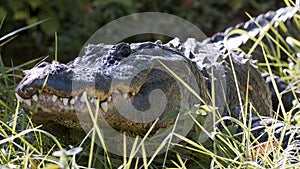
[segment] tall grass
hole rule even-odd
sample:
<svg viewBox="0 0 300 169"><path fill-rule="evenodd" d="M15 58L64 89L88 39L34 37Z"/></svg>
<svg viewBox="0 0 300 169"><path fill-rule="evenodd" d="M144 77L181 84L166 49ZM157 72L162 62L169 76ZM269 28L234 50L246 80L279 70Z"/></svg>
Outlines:
<svg viewBox="0 0 300 169"><path fill-rule="evenodd" d="M279 146L283 140L283 137L290 128L292 121L299 124L298 116L292 117L290 112L284 112L284 125L280 137L275 137L273 128L269 124L263 123L270 137L266 143L259 143L257 138L254 137L251 132L251 124L246 119L248 114L254 114L255 108L246 106L243 110L245 114L242 121L236 119L228 116L220 118L216 123L223 124L221 128L217 128L212 132L213 137L202 144L192 136L186 137L173 132L169 135L178 138L183 141L177 143L173 143L166 139L157 150L152 157L146 157L144 145L136 143L132 150L133 154L126 156L126 153L122 157L111 154L105 147L105 141L100 138L103 149L94 144L95 138L101 136L100 129L95 125L91 132L82 140L81 144L72 147L64 145L54 136L48 132L40 129L40 126L35 126L24 112L21 105L15 98L14 91L18 81L22 78L20 72L25 65L29 65L36 62L42 58L36 59L18 66L6 67L3 63L0 55L0 109L1 113L0 126L0 168L45 168L49 169L60 168L121 168L207 168L253 168L300 167L299 163L292 165L288 159L293 158L298 159L297 155L291 158L291 154ZM278 75L295 86L300 79L299 72L299 60L294 56L299 54L300 44L298 37L288 37L288 42L274 27L270 27L270 31L253 40L255 45L250 50L245 52L251 54L255 47L259 47L261 50L266 62L259 64L261 70L270 73L274 83L273 69L283 72ZM25 28L20 29L0 38L0 46L4 45ZM190 113L197 129L205 130L200 122L199 117L195 117L192 110ZM172 144L172 148L168 149L168 154L160 154L158 153L161 148ZM267 46L263 41L263 36L267 36L273 42L274 46ZM292 60L289 63L280 59L283 52ZM143 153L142 158L133 158L134 153L140 149ZM231 126L223 125L226 120L233 121ZM281 99L281 94L275 86L277 97ZM296 101L294 110L300 106ZM126 145L126 135L124 133L124 145ZM237 128L240 128L242 132L236 133ZM292 135L296 134L297 130L293 130ZM275 111L274 120L278 117ZM298 20L295 20L296 24L300 25ZM249 105L247 104L241 102L241 105ZM91 139L88 139L88 135L91 135ZM126 150L126 146L124 146L124 153ZM30 25L27 29L35 25ZM260 117L264 123L263 117Z"/></svg>

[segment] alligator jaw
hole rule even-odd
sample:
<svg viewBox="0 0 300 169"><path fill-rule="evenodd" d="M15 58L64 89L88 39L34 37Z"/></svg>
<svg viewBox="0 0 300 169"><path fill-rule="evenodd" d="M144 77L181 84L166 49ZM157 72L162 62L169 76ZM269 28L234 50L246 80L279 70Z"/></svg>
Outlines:
<svg viewBox="0 0 300 169"><path fill-rule="evenodd" d="M24 104L25 108L30 110L37 106L43 110L43 112L55 112L57 113L59 109L62 112L74 112L75 105L78 105L85 104L87 100L90 104L98 105L99 100L100 99L89 96L85 90L84 92L78 95L71 97L61 97L54 94L50 94L46 92L43 92L39 94L35 94L30 97L32 98L25 99L20 96L16 93L16 96L19 101ZM112 101L115 96L119 95L123 97L125 99L129 99L137 94L137 92L128 92L123 93L118 90L114 90L110 95L106 96L104 100L100 100L99 104L101 108L101 111L106 112L108 111L109 106L108 106Z"/></svg>

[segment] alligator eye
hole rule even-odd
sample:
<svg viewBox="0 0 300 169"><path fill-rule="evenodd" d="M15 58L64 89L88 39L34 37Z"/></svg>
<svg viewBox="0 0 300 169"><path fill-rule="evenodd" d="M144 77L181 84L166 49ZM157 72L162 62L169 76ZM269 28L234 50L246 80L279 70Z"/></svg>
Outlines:
<svg viewBox="0 0 300 169"><path fill-rule="evenodd" d="M126 44L120 44L116 50L116 55L118 56L127 57L131 54L131 50L130 45Z"/></svg>

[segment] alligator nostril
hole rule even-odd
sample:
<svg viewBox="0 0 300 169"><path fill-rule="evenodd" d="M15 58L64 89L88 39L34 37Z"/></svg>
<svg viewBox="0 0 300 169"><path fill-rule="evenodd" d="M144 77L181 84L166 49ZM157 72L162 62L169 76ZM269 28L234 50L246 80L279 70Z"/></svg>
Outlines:
<svg viewBox="0 0 300 169"><path fill-rule="evenodd" d="M115 62L115 60L109 60L110 65L111 64L114 64Z"/></svg>

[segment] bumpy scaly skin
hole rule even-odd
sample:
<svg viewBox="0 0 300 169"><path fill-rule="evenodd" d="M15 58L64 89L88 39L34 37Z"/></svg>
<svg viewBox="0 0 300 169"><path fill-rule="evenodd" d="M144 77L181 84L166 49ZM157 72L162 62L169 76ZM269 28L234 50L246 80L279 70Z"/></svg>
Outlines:
<svg viewBox="0 0 300 169"><path fill-rule="evenodd" d="M295 24L292 22L294 22L292 18L295 17L295 14L299 14L299 10L298 7L284 7L286 8L281 8L276 11L270 11L264 14L258 15L260 16L255 17L244 23L241 23L233 27L230 27L223 32L215 33L212 37L208 38L208 41L213 43L214 42L218 42L224 40L225 38L228 39L240 36L241 35L235 34L229 34L229 32L235 29L239 29L244 30L249 33L253 37L258 35L261 34L261 28L268 27L272 25L273 27L277 27L279 26L279 22L282 22L286 24L289 24L288 26L292 26L290 24ZM288 31L296 31L296 30L295 26L294 28L288 29ZM231 44L236 46L234 47L238 47L242 44L233 44ZM248 39L240 39L244 42L248 41L246 40ZM293 32L296 33L298 32ZM245 38L247 37L242 37Z"/></svg>
<svg viewBox="0 0 300 169"><path fill-rule="evenodd" d="M265 61L261 47L259 44L255 44L256 41L251 39L256 39L263 36L262 41L264 43L265 51L268 50L271 56L280 56L283 61L291 60L295 62L297 61L286 53L287 52L293 55L297 53L297 48L289 46L292 45L288 39L288 37L293 37L297 39L298 35L299 37L300 28L296 21L298 21L299 7L284 7L286 8L281 8L276 11L270 11L265 14L262 14L256 17L255 17L244 23L239 24L234 27L230 27L223 32L216 33L211 37L205 40L208 42L212 42L212 43L224 40L225 46L229 49L240 48L247 53L251 54L253 59L259 61L257 62L265 63ZM241 35L241 31L233 33L229 33L233 30L241 30L246 33ZM279 34L281 39L276 40L276 36ZM255 46L255 49L250 53L248 52ZM281 47L278 46L282 46L284 49L283 51ZM273 62L273 59L268 61ZM276 43L273 42L275 38Z"/></svg>
<svg viewBox="0 0 300 169"><path fill-rule="evenodd" d="M265 14L262 14L256 17L251 18L250 20L244 23L241 23L233 27L230 27L223 32L219 32L215 34L211 37L207 38L204 42L209 43L216 43L222 41L225 45L228 50L231 50L236 48L240 48L247 53L254 45L255 41L249 39L252 38L257 39L261 37L265 48L264 50L268 50L270 53L270 55L279 56L285 61L289 58L290 61L297 61L293 58L290 58L286 53L287 52L293 56L298 53L297 48L290 47L291 44L288 38L291 37L297 38L299 36L300 28L297 24L296 20L299 20L297 16L300 14L299 7L284 7L286 8L281 8L276 11L270 11ZM276 85L280 93L283 92L282 97L283 106L287 112L292 108L292 101L296 98L300 97L300 93L293 93L292 91L286 92L292 88L279 78L275 76ZM273 85L269 74L262 74L269 86L272 93L272 104L274 112L278 112L279 102ZM260 45L257 45L255 49L251 54L252 61L253 60L265 63L265 59ZM281 39L275 41L287 51L285 52L280 48L280 51L278 48L279 45L274 43L275 42L271 39L277 36L275 34L279 34ZM245 34L237 33L230 33L237 30L245 31ZM271 62L273 60L268 60Z"/></svg>
<svg viewBox="0 0 300 169"><path fill-rule="evenodd" d="M220 92L224 99L218 97L216 101L227 103L218 108L222 115L230 115L236 118L241 118L241 104L237 95L238 90L242 99L242 107L245 102L247 92L249 92L249 101L261 115L269 116L272 108L271 93L268 86L253 63L253 61L241 53L232 49L239 46L248 41L248 36L232 35L224 39L229 30L212 37L203 42L198 42L192 38L181 44L177 38L166 44L148 42L140 43L112 45L88 45L84 55L67 64L57 62L49 63L43 62L28 71L16 90L18 99L24 103L24 109L34 111L33 118L37 123L60 125L71 129L80 128L77 118L84 122L86 117L87 107L85 101L89 101L93 104L99 102L100 108L99 112L110 126L120 130L131 131L142 134L148 131L153 122L140 123L126 118L120 114L117 105L128 102L134 106L138 113L146 112L155 102L149 98L152 90L161 89L168 101L155 130L166 127L173 122L180 108L176 105L189 91L179 91L180 85L175 78L168 73L161 71L161 62L172 68L178 68L177 72L181 72L181 77L187 82L194 78L198 84L194 87L199 88L198 93L204 101L210 104L210 99L209 95L212 91L211 87L213 76L217 87L224 86L228 87ZM299 9L291 7L261 15L255 20L265 28L270 25L267 21L273 21L276 28L279 20L287 22L291 19L292 14L297 13ZM251 20L236 27L247 31L252 36L258 36L261 31ZM188 97L190 106L200 102L196 98ZM253 125L264 127L254 115ZM284 89L286 85L280 85L280 89ZM268 137L262 137L262 141L266 141ZM78 115L74 110L81 110ZM261 133L256 130L255 134L259 135ZM249 84L247 87L248 76L249 74ZM289 95L287 99L294 98ZM132 83L127 84L128 80ZM52 126L47 129L51 130Z"/></svg>
<svg viewBox="0 0 300 169"><path fill-rule="evenodd" d="M273 56L280 55L282 60L287 61L288 55L282 50L273 50L278 48L279 45L274 43L271 37L276 37L276 32L280 35L282 39L278 41L280 45L284 47L288 53L294 55L298 52L297 49L289 46L286 44L293 45L289 42L288 37L293 37L297 38L299 35L299 27L294 20L298 20L297 16L299 15L299 7L285 7L287 8L282 8L276 11L271 11L265 14L262 14L248 21L229 28L223 32L217 33L204 41L213 43L222 41L229 50L231 49L240 48L247 53L256 41L249 40L250 38L259 38L263 35L262 41L265 45L265 50L269 50ZM247 117L247 123L251 123L251 128L254 138L258 138L258 142L269 142L270 137L277 138L272 140L278 140L282 139L281 147L285 150L288 158L291 163L299 162L297 158L298 158L300 144L299 129L297 126L286 127L285 122L268 117L264 117L260 118L256 116ZM279 120L283 115L281 109L285 109L286 112L295 113L297 109L292 112L288 112L293 108L293 102L296 98L300 98L299 89L290 86L278 77L274 75L274 81L279 92L282 93L281 97L281 101L284 107L280 107L278 98L276 94L274 85L269 74L263 73L262 75L269 87L272 94L272 106L274 111L279 113ZM259 44L251 54L253 59L257 60L260 62L265 62L261 48ZM238 33L230 34L229 32L237 29L246 31L246 35L236 34ZM278 146L279 146L279 142L273 144ZM283 138L281 138L283 132L285 132ZM292 57L288 59L294 61ZM283 164L278 163L279 167Z"/></svg>

